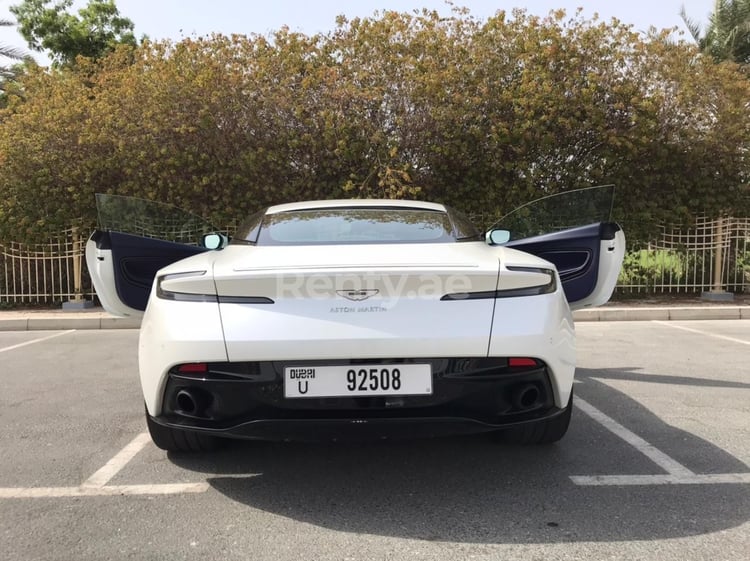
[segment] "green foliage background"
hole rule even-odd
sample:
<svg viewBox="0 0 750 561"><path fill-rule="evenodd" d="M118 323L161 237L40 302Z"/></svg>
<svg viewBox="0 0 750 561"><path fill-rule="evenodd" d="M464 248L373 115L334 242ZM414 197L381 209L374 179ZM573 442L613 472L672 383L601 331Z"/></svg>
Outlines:
<svg viewBox="0 0 750 561"><path fill-rule="evenodd" d="M79 55L92 58L99 58L114 50L119 45L124 44L135 46L137 42L133 33L134 25L132 21L120 15L114 0L89 0L86 6L77 10L77 14L72 13L73 0L24 0L10 7L10 11L17 19L19 32L27 41L30 48L37 51L47 51L55 66L72 66Z"/></svg>
<svg viewBox="0 0 750 561"><path fill-rule="evenodd" d="M23 96L14 97L0 114L0 239L31 240L82 221L83 227L95 224L94 192L133 195L171 203L203 215L216 224L228 224L268 204L316 198L377 197L419 198L447 203L488 220L538 196L607 182L618 185L617 216L633 239L646 239L658 222L688 222L694 213L747 212L750 82L739 66L700 55L695 47L661 34L643 35L618 22L591 21L557 12L543 19L518 11L480 21L459 10L448 19L431 12L412 14L385 12L367 19L339 20L335 31L311 37L282 29L269 36L219 36L120 47L99 61L80 58L73 67L31 69L23 79Z"/></svg>

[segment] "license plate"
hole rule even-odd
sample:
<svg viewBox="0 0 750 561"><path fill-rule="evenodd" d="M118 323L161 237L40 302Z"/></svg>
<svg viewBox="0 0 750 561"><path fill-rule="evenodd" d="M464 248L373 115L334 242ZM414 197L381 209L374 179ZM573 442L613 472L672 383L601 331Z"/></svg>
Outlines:
<svg viewBox="0 0 750 561"><path fill-rule="evenodd" d="M397 365L391 364L383 365L370 364L366 365L336 366L299 366L285 368L284 377L284 393L286 398L305 398L361 396L425 395L432 395L432 379L431 366L427 364L405 364Z"/></svg>

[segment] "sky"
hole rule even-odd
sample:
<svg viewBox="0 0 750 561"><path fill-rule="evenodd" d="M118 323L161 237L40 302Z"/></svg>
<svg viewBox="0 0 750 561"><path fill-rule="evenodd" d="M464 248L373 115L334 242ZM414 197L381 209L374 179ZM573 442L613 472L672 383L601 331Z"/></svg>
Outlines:
<svg viewBox="0 0 750 561"><path fill-rule="evenodd" d="M435 9L444 14L450 14L450 6L442 0L234 0L116 0L120 13L134 21L137 37L146 34L152 39L179 39L186 36L208 34L213 32L246 34L255 33L266 34L285 25L292 30L312 34L334 29L336 16L343 14L349 18L369 16L376 10L410 11L421 8ZM663 28L677 27L686 30L678 12L683 5L691 18L704 24L715 0L531 0L524 2L517 0L455 0L455 5L469 8L473 16L484 19L498 11L521 7L534 14L545 15L554 9L563 8L571 14L579 7L583 7L585 16L590 17L596 12L603 19L617 18L626 23L633 24L636 30L645 31L650 27ZM0 44L25 47L25 42L13 28L0 28ZM0 0L0 19L14 20L8 8L21 0ZM38 53L32 53L39 63L46 64L48 59ZM76 0L73 7L78 8L86 4L88 0Z"/></svg>

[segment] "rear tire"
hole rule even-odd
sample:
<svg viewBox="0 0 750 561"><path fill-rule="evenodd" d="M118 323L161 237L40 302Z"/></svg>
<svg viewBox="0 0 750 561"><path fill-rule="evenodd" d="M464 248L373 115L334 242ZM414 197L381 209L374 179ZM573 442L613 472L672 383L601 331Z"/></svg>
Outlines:
<svg viewBox="0 0 750 561"><path fill-rule="evenodd" d="M187 431L163 426L155 422L146 411L146 419L148 430L152 440L157 447L163 450L174 452L186 452L191 453L212 451L218 448L220 444L219 438L195 432Z"/></svg>
<svg viewBox="0 0 750 561"><path fill-rule="evenodd" d="M551 444L560 440L566 433L568 429L572 412L572 408L573 394L571 393L568 404L562 413L552 418L520 425L499 431L495 435L498 441L509 444L532 445L538 445Z"/></svg>

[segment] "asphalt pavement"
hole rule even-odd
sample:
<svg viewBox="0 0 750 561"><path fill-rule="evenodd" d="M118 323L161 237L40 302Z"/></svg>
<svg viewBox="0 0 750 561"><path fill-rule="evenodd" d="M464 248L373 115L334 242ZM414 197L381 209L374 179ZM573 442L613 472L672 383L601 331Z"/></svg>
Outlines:
<svg viewBox="0 0 750 561"><path fill-rule="evenodd" d="M525 559L732 560L747 558L750 538L750 320L580 322L578 326L576 405L569 434L557 445L542 447L501 446L483 436L354 444L233 443L221 452L199 455L165 454L146 438L136 362L137 329L6 331L0 333L0 556L11 560L198 559L202 561L247 560Z"/></svg>

